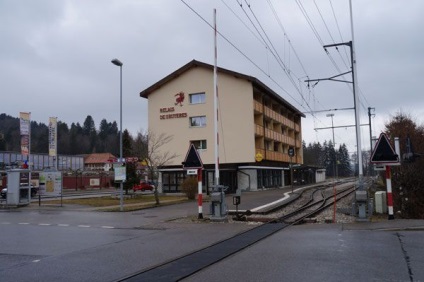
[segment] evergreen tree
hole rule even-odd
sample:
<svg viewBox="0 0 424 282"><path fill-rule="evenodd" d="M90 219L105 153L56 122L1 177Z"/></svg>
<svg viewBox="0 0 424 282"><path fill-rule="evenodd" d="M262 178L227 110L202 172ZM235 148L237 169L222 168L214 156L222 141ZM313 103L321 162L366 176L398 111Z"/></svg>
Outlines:
<svg viewBox="0 0 424 282"><path fill-rule="evenodd" d="M338 175L342 177L347 177L352 175L351 163L350 162L349 153L346 145L344 144L343 144L339 146L338 155L337 153L338 165Z"/></svg>
<svg viewBox="0 0 424 282"><path fill-rule="evenodd" d="M70 141L70 132L67 124L60 121L58 121L57 126L57 150L58 154L71 154Z"/></svg>
<svg viewBox="0 0 424 282"><path fill-rule="evenodd" d="M139 177L136 172L137 168L137 162L131 161L127 161L126 164L126 175L127 179L125 183L124 182L124 187L126 191L128 194L128 190L132 188L134 184L140 183L139 182ZM134 143L133 139L128 130L124 130L123 135L123 157L127 159L130 158L134 157L133 150L133 143Z"/></svg>

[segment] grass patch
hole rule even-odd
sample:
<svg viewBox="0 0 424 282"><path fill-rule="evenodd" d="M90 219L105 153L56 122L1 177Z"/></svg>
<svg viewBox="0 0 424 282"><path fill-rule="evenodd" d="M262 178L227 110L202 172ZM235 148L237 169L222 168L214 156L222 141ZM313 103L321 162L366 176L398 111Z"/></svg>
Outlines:
<svg viewBox="0 0 424 282"><path fill-rule="evenodd" d="M103 197L84 198L72 199L63 199L62 204L77 205L96 207L111 207L120 205L120 197L108 196ZM155 200L154 195L137 195L131 198L124 198L124 204L129 204L137 206L144 206L147 204L151 203L151 206L155 206ZM187 201L187 197L173 196L161 196L159 197L162 207L163 203L167 203L171 202L173 203ZM62 202L59 200L53 200L49 201L43 201L44 204L59 204ZM140 209L140 207L137 208Z"/></svg>

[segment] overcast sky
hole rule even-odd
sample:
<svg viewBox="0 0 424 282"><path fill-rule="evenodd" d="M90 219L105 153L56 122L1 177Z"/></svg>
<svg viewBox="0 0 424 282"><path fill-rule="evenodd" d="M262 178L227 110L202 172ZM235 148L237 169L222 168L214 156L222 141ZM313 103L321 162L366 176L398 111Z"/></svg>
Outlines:
<svg viewBox="0 0 424 282"><path fill-rule="evenodd" d="M213 64L213 31L207 23L213 25L213 8L217 10L217 29L225 38L218 36L218 66L256 77L278 93L302 112L339 109L331 112L307 113L303 121L303 139L307 142L322 142L332 139L331 129L317 129L331 126L331 118L326 114L333 113L334 126L354 125L354 110L342 110L354 107L353 91L349 83L325 81L307 84L304 80L330 77L350 70L350 48L328 48L328 55L321 45L352 41L349 7L349 0L186 0L182 1L174 0L0 0L0 71L1 89L0 112L16 117L22 112L31 112L32 121L48 123L48 118L55 116L70 126L72 122L83 123L87 115L92 115L97 127L102 119L119 122L119 68L111 63L111 59L117 58L123 62L123 126L133 134L147 129L147 100L139 97L138 93L193 59ZM421 125L423 121L424 107L420 84L424 73L424 16L424 0L352 0L353 12L354 41L356 52L361 124L368 124L368 107L376 108L372 119L373 135L378 136L388 120L399 111L411 114ZM335 128L335 140L337 144L346 143L351 151L355 151L355 128ZM369 127L361 126L362 146L369 149ZM351 81L351 74L346 74L343 79Z"/></svg>

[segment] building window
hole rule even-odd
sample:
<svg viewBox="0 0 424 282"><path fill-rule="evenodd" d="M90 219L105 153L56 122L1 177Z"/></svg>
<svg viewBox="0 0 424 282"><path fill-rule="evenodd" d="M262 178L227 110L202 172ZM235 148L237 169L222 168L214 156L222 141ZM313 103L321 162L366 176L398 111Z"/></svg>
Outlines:
<svg viewBox="0 0 424 282"><path fill-rule="evenodd" d="M189 94L190 105L191 104L201 104L205 103L205 93L192 93L194 94Z"/></svg>
<svg viewBox="0 0 424 282"><path fill-rule="evenodd" d="M206 116L196 116L194 117L190 117L190 126L193 127L205 127L206 125Z"/></svg>
<svg viewBox="0 0 424 282"><path fill-rule="evenodd" d="M270 141L266 140L265 141L265 149L269 151L273 150L272 149L272 143Z"/></svg>
<svg viewBox="0 0 424 282"><path fill-rule="evenodd" d="M257 182L258 188L264 188L281 187L282 185L282 172L283 171L279 170L258 169L257 172Z"/></svg>
<svg viewBox="0 0 424 282"><path fill-rule="evenodd" d="M196 149L201 150L206 150L207 148L207 144L206 140L194 140L190 142L194 145Z"/></svg>

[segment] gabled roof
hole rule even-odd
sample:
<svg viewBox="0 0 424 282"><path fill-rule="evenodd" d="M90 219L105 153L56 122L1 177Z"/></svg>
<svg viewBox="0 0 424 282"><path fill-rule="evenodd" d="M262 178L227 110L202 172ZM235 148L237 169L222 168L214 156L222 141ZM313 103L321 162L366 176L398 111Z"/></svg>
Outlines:
<svg viewBox="0 0 424 282"><path fill-rule="evenodd" d="M116 158L113 154L109 153L92 153L94 154L87 155L85 158L84 163L87 164L104 164L111 160Z"/></svg>
<svg viewBox="0 0 424 282"><path fill-rule="evenodd" d="M192 68L201 67L213 70L215 66L208 64L195 60L193 60L188 63L170 74L157 82L146 89L140 92L140 97L147 99L149 95L153 92L157 90L167 83L175 79L185 72ZM253 86L265 92L278 101L284 104L290 109L297 114L305 118L305 115L275 92L259 80L257 78L240 73L226 69L218 67L217 70L218 73L224 73L239 78L244 79L251 82Z"/></svg>

